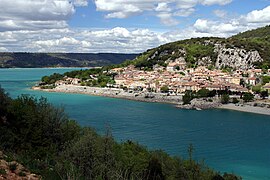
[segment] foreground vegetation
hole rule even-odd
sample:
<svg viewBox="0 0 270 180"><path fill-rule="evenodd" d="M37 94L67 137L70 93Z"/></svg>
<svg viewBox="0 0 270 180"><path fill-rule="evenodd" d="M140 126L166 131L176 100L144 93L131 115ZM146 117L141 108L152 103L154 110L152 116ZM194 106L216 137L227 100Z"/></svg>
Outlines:
<svg viewBox="0 0 270 180"><path fill-rule="evenodd" d="M113 138L109 128L103 136L97 134L93 129L86 127L80 127L75 121L69 120L62 109L54 107L44 98L37 99L33 97L23 95L15 99L11 99L0 87L0 147L5 153L9 155L7 161L16 160L34 172L41 175L45 179L102 179L106 180L117 179L146 179L150 180L177 179L207 179L219 180L226 179L228 180L241 179L233 174L226 174L222 175L209 168L203 163L196 162L192 158L193 146L188 147L189 159L185 160L179 157L172 157L162 151L150 151L146 148L136 143L129 141L121 143L117 143Z"/></svg>

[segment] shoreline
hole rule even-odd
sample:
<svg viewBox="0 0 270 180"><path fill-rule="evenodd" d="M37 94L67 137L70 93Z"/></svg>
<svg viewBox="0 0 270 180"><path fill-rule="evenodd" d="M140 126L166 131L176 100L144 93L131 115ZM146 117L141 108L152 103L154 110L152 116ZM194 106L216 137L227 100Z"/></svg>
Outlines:
<svg viewBox="0 0 270 180"><path fill-rule="evenodd" d="M270 108L254 107L255 106L246 105L242 105L244 106L238 105L238 106L234 104L227 104L223 105L217 108L220 109L230 110L237 111L251 113L266 115L270 115Z"/></svg>
<svg viewBox="0 0 270 180"><path fill-rule="evenodd" d="M270 115L270 108L256 107L249 105L244 105L226 104L222 105L222 104L209 105L209 104L205 102L206 108L194 105L191 109L192 105L182 105L182 95L173 95L167 96L167 94L159 93L134 92L127 92L122 89L112 88L89 87L88 86L66 85L60 85L53 89L43 89L35 86L30 89L48 92L69 93L76 94L83 94L87 95L107 97L114 98L130 100L135 101L155 103L160 103L173 104L176 108L185 109L190 109L199 110L212 108L213 109L221 109L238 111L243 112L259 114L266 115ZM200 102L199 105L203 105Z"/></svg>
<svg viewBox="0 0 270 180"><path fill-rule="evenodd" d="M69 93L76 94L84 94L88 95L106 97L122 99L137 101L143 102L160 103L164 103L169 104L178 105L182 104L182 96L180 95L175 95L167 96L166 94L158 93L137 92L127 92L121 89L113 88L88 87L88 86L67 85L60 85L53 89L42 89L39 87L33 87L30 89L35 90L50 92Z"/></svg>

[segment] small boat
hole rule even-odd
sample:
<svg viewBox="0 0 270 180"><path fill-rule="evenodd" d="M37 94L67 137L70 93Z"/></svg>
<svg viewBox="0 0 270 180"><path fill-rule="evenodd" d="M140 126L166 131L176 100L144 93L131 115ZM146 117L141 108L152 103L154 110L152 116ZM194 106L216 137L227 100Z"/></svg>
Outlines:
<svg viewBox="0 0 270 180"><path fill-rule="evenodd" d="M196 108L196 110L201 111L203 109L199 108Z"/></svg>

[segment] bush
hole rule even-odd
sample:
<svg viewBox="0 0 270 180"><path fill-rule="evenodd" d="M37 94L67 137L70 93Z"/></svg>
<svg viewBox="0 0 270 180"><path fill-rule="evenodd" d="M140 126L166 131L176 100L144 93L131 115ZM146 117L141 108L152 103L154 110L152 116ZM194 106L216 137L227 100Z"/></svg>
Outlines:
<svg viewBox="0 0 270 180"><path fill-rule="evenodd" d="M239 103L239 100L237 98L233 98L232 101L233 104L235 104Z"/></svg>
<svg viewBox="0 0 270 180"><path fill-rule="evenodd" d="M0 169L0 175L6 175L6 170L4 169Z"/></svg>
<svg viewBox="0 0 270 180"><path fill-rule="evenodd" d="M221 96L221 103L224 104L228 104L230 99L229 94L224 94L222 95Z"/></svg>
<svg viewBox="0 0 270 180"><path fill-rule="evenodd" d="M251 93L247 92L248 93L244 93L243 98L244 101L247 102L253 101L254 97L255 96Z"/></svg>
<svg viewBox="0 0 270 180"><path fill-rule="evenodd" d="M210 91L208 89L202 88L204 89L200 89L196 94L198 95L196 96L200 98L205 97L209 97Z"/></svg>
<svg viewBox="0 0 270 180"><path fill-rule="evenodd" d="M161 90L162 93L168 93L169 91L169 90L168 86L162 86L160 90Z"/></svg>
<svg viewBox="0 0 270 180"><path fill-rule="evenodd" d="M183 104L185 105L186 104L190 104L191 101L194 97L194 95L192 91L186 91L184 96L183 97Z"/></svg>
<svg viewBox="0 0 270 180"><path fill-rule="evenodd" d="M17 168L17 163L14 163L12 162L8 164L9 168L10 171L14 172Z"/></svg>

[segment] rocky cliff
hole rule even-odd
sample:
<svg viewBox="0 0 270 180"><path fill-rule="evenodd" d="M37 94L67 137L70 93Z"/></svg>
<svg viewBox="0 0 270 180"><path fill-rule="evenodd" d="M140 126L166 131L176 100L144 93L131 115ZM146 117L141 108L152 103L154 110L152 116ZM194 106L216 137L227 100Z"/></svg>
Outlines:
<svg viewBox="0 0 270 180"><path fill-rule="evenodd" d="M215 52L217 52L217 57L215 65L216 68L221 69L225 67L230 67L234 69L243 69L243 70L252 68L254 67L254 63L259 62L263 62L263 60L260 55L258 51L254 50L252 51L248 51L242 48L233 47L231 48L226 48L226 46L221 44L215 46Z"/></svg>

